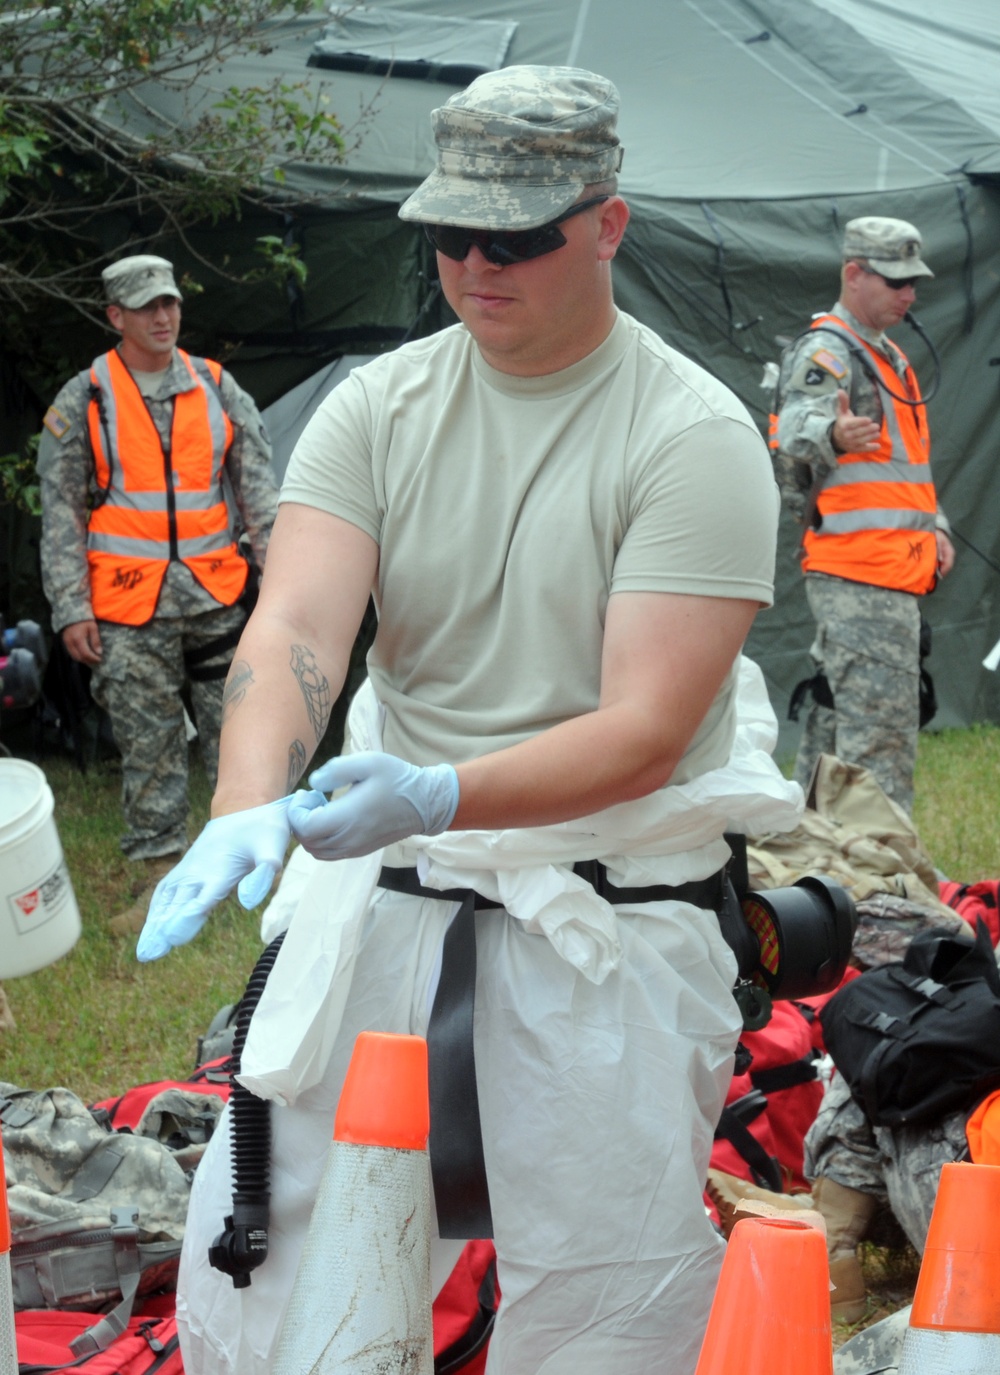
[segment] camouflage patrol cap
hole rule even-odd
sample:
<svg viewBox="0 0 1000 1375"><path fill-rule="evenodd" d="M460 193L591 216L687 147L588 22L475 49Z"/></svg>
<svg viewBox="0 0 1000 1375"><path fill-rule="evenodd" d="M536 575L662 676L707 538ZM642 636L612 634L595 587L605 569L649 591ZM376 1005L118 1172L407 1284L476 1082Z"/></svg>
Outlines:
<svg viewBox="0 0 1000 1375"><path fill-rule="evenodd" d="M868 216L852 220L846 224L843 251L844 261L863 257L877 273L887 278L904 278L935 275L920 258L922 240L919 231L910 223L890 217Z"/></svg>
<svg viewBox="0 0 1000 1375"><path fill-rule="evenodd" d="M436 168L398 211L404 220L501 230L533 228L557 217L578 199L585 186L614 178L621 164L622 150L615 130L620 96L610 80L580 68L545 66L513 66L482 75L431 115L438 152Z"/></svg>
<svg viewBox="0 0 1000 1375"><path fill-rule="evenodd" d="M102 276L108 304L116 304L130 310L138 309L160 296L167 295L183 299L174 279L172 263L158 256L144 254L126 257L104 269Z"/></svg>

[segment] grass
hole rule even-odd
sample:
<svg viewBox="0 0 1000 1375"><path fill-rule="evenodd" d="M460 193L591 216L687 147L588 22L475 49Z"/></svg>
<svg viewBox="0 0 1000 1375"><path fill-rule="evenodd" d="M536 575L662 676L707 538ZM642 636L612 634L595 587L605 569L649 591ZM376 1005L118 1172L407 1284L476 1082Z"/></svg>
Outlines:
<svg viewBox="0 0 1000 1375"><path fill-rule="evenodd" d="M119 852L121 772L115 761L101 761L81 773L70 758L46 756L42 764L56 800L55 819L81 916L83 935L69 955L37 973L6 981L5 990L18 1026L13 1033L0 1033L0 1079L25 1087L67 1086L87 1101L96 1101L147 1080L187 1077L195 1066L197 1041L221 1006L239 999L260 950L259 913L246 913L233 898L219 906L196 941L151 964L139 964L135 957L136 937L113 937L106 927L110 917L130 903L136 868ZM209 788L199 761L192 757L191 834L195 834L208 816Z"/></svg>
<svg viewBox="0 0 1000 1375"><path fill-rule="evenodd" d="M50 751L42 762L56 801L55 818L82 918L83 934L73 951L55 964L32 975L9 980L5 989L18 1025L14 1033L0 1033L0 1079L36 1089L60 1082L90 1102L146 1080L186 1076L194 1067L197 1041L221 1005L238 1000L260 950L259 913L246 913L233 898L219 905L196 940L152 964L140 965L135 958L135 937L116 938L107 931L108 918L129 904L135 868L119 853L121 774L115 759L102 759L82 774L69 756ZM951 878L967 881L1000 876L1000 727L985 725L921 736L917 766L915 824L935 864ZM210 791L196 752L192 752L190 833L194 836L207 817Z"/></svg>
<svg viewBox="0 0 1000 1375"><path fill-rule="evenodd" d="M1000 877L1000 727L982 724L966 729L954 729L920 735L915 783L914 824L938 869L954 881L969 882Z"/></svg>
<svg viewBox="0 0 1000 1375"><path fill-rule="evenodd" d="M1000 727L982 723L969 728L920 733L915 778L914 826L936 867L950 879L968 883L1000 876ZM795 753L776 758L784 774L790 778L794 773Z"/></svg>

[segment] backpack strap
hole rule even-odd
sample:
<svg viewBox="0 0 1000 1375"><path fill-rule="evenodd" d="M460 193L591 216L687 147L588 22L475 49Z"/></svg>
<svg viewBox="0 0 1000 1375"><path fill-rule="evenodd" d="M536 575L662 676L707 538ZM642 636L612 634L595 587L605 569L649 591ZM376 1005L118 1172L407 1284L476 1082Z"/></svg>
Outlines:
<svg viewBox="0 0 1000 1375"><path fill-rule="evenodd" d="M35 1306L60 1308L67 1299L87 1292L95 1281L95 1264L100 1256L104 1266L110 1258L122 1297L113 1309L68 1343L75 1356L82 1359L104 1350L126 1331L138 1291L141 1274L150 1251L157 1255L169 1250L178 1255L180 1247L155 1244L150 1248L139 1245L138 1207L129 1204L110 1209L111 1227L105 1230L81 1234L75 1244L68 1245L65 1236L39 1242L16 1244L11 1249L12 1267L20 1272L21 1290L25 1291L25 1281L33 1279L34 1295L26 1295ZM101 1283L110 1278L110 1273L99 1277Z"/></svg>
<svg viewBox="0 0 1000 1375"><path fill-rule="evenodd" d="M753 1085L765 1095L812 1082L819 1078L816 1058L810 1055L788 1063L757 1071L750 1070L750 1077Z"/></svg>
<svg viewBox="0 0 1000 1375"><path fill-rule="evenodd" d="M891 969L891 976L901 984L906 985L926 1001L922 1004L915 1005L904 1018L882 1010L873 1011L859 1021L879 1032L883 1037L866 1058L860 1070L858 1086L862 1095L864 1109L871 1122L880 1122L880 1071L882 1061L895 1043L913 1040L920 1032L920 1015L925 1011L927 1004L935 1004L951 1013L960 1013L966 1002L962 990L950 988L927 976L914 976L901 967Z"/></svg>
<svg viewBox="0 0 1000 1375"><path fill-rule="evenodd" d="M94 1354L105 1349L126 1331L138 1290L141 1272L138 1238L138 1209L129 1205L111 1209L111 1234L114 1250L114 1260L123 1297L113 1310L103 1316L101 1320L70 1341L70 1348L77 1357Z"/></svg>
<svg viewBox="0 0 1000 1375"><path fill-rule="evenodd" d="M12 1245L10 1255L12 1275L22 1308L61 1309L94 1289L119 1290L123 1296L113 1311L105 1315L77 1339L83 1344L75 1354L103 1350L125 1330L132 1312L142 1272L152 1266L176 1262L180 1254L181 1242L139 1243L137 1206L129 1204L110 1209L111 1227L79 1233L76 1237L61 1236Z"/></svg>
<svg viewBox="0 0 1000 1375"><path fill-rule="evenodd" d="M727 1139L750 1168L756 1183L777 1193L784 1192L779 1162L775 1157L768 1154L756 1137L750 1132L747 1124L752 1121L766 1109L767 1101L762 1092L755 1088L745 1095L724 1107L714 1134L715 1139Z"/></svg>
<svg viewBox="0 0 1000 1375"><path fill-rule="evenodd" d="M95 1197L105 1188L127 1154L125 1145L113 1136L109 1136L106 1141L100 1143L73 1177L71 1188L63 1192L60 1197L72 1202L82 1202Z"/></svg>
<svg viewBox="0 0 1000 1375"><path fill-rule="evenodd" d="M27 1126L37 1115L34 1109L29 1107L24 1103L19 1104L15 1099L6 1098L0 1098L0 1123L12 1129Z"/></svg>

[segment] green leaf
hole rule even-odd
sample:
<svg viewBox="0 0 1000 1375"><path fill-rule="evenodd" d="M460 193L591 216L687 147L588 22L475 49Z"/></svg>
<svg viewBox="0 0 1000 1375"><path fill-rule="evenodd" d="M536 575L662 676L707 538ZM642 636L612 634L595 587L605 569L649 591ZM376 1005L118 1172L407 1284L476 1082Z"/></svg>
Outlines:
<svg viewBox="0 0 1000 1375"><path fill-rule="evenodd" d="M155 237L238 216L245 205L280 201L283 211L295 204L286 168L293 162L336 163L344 154L343 132L314 74L297 81L287 75L243 89L218 79L230 54L274 51L282 25L310 12L316 15L317 34L325 22L321 3L309 0L101 0L98 24L92 0L26 0L15 24L0 25L0 196L4 208L0 237L0 306L38 322L38 335L47 334L38 311L53 310L65 330L60 311L68 301L95 323L102 319L99 279L101 267L121 254L129 235L139 247L155 252ZM156 124L140 137L121 134L136 108L132 93L152 112L165 91L175 108L198 111L192 121ZM302 266L290 261L270 264L265 273L297 275Z"/></svg>

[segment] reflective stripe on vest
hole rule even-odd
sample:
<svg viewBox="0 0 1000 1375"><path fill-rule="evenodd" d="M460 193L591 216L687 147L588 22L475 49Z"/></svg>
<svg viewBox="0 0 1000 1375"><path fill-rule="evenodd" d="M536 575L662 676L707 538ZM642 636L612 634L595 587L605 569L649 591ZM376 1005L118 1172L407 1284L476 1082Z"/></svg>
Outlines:
<svg viewBox="0 0 1000 1375"><path fill-rule="evenodd" d="M905 380L915 401L920 395L915 376L906 360L905 378L901 378L891 363L837 317L825 316L813 321L812 327L839 334L857 351L864 348L883 408L879 450L838 455L836 468L828 475L815 503L820 528L808 530L803 539L803 569L921 595L935 586L937 565L936 498L929 465L929 443L924 406L909 406L895 400Z"/></svg>
<svg viewBox="0 0 1000 1375"><path fill-rule="evenodd" d="M91 513L88 528L88 554L92 605L96 618L132 625L146 624L154 614L162 583L171 559L182 561L202 586L222 605L232 605L244 591L248 568L232 540L222 482L223 465L234 431L219 394L220 365L176 350L195 386L175 396L169 448L165 448L140 390L116 350L95 359L90 372L91 387L99 390L99 399L92 395L87 414L97 483L105 498Z"/></svg>

